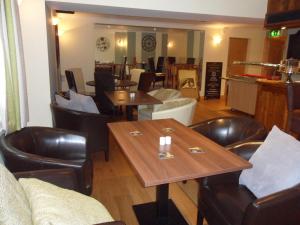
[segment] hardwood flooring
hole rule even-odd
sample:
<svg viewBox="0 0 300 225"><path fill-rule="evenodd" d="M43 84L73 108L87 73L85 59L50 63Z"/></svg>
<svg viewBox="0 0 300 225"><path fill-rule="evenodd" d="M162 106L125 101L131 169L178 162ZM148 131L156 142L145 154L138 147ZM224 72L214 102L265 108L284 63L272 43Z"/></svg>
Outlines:
<svg viewBox="0 0 300 225"><path fill-rule="evenodd" d="M155 187L144 188L139 181L129 163L120 150L119 147L113 139L110 139L110 158L109 162L105 162L103 153L101 153L94 155L94 183L92 196L100 201L106 207L113 217L114 219L123 221L128 225L138 225L137 221L132 208L132 205L153 201L155 200ZM224 99L218 100L205 100L201 99L197 105L193 122L196 123L208 119L220 116L226 116L240 113L230 111L225 105ZM197 207L195 204L183 190L180 186L175 183L170 185L170 197L175 203L186 220L191 225L196 225Z"/></svg>

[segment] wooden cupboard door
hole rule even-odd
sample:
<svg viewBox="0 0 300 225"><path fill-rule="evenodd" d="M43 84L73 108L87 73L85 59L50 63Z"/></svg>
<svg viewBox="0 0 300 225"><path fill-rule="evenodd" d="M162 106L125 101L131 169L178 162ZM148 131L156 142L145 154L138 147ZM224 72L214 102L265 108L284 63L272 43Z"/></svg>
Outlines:
<svg viewBox="0 0 300 225"><path fill-rule="evenodd" d="M244 38L229 38L228 60L227 67L227 76L229 76L243 74L245 73L245 66L243 65L232 65L233 61L246 61L248 44L248 39Z"/></svg>

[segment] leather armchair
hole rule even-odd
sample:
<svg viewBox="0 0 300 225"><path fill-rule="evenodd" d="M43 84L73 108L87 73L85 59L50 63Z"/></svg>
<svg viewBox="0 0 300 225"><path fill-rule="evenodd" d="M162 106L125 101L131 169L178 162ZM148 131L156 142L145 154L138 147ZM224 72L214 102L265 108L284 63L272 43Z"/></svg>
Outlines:
<svg viewBox="0 0 300 225"><path fill-rule="evenodd" d="M89 152L104 151L105 155L105 160L107 161L109 160L108 131L107 123L113 121L112 117L107 115L101 114L88 113L84 112L66 109L59 106L55 103L52 103L51 106L53 122L54 127L70 130L78 131L82 132L86 134L88 139L88 146Z"/></svg>
<svg viewBox="0 0 300 225"><path fill-rule="evenodd" d="M47 170L40 170L32 171L18 172L14 173L14 174L17 179L20 178L36 178L53 184L61 187L64 188L76 191L79 191L80 189L77 178L76 173L73 169L51 169ZM114 222L109 222L97 224L98 225L124 225L126 224L121 221L112 221Z"/></svg>
<svg viewBox="0 0 300 225"><path fill-rule="evenodd" d="M300 218L300 184L296 186L270 195L262 198L257 199L245 186L239 184L239 176L241 172L234 172L210 177L203 179L199 185L200 191L198 206L198 220L197 225L202 225L204 216L209 225L288 225L295 225L299 224ZM229 150L248 160L256 150L260 144L259 142L248 142L236 146Z"/></svg>
<svg viewBox="0 0 300 225"><path fill-rule="evenodd" d="M59 129L42 127L26 127L18 131L12 133L6 136L1 136L0 141L0 147L6 167L12 172L16 172L36 170L62 168L71 168L75 170L78 179L80 192L88 195L92 192L93 170L92 161L86 145L86 137L76 132Z"/></svg>
<svg viewBox="0 0 300 225"><path fill-rule="evenodd" d="M207 137L217 143L227 148L249 141L254 140L264 140L267 134L267 130L260 123L253 119L249 117L235 116L229 117L221 117L215 118L198 123L191 126L190 127L197 132Z"/></svg>

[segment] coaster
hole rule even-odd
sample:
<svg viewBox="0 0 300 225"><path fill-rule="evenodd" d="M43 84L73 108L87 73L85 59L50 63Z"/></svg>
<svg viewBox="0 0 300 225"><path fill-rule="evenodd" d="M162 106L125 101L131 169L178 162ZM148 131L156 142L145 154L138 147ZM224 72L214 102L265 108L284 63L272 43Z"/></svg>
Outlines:
<svg viewBox="0 0 300 225"><path fill-rule="evenodd" d="M143 134L139 131L137 130L129 132L130 135L133 136L139 136Z"/></svg>
<svg viewBox="0 0 300 225"><path fill-rule="evenodd" d="M174 158L174 155L172 153L168 152L159 152L159 159L170 159Z"/></svg>
<svg viewBox="0 0 300 225"><path fill-rule="evenodd" d="M176 130L175 129L167 127L168 128L163 128L162 131L166 133L172 133Z"/></svg>
<svg viewBox="0 0 300 225"><path fill-rule="evenodd" d="M190 152L194 154L197 153L205 153L206 152L203 148L196 146L194 147L190 147L188 148Z"/></svg>

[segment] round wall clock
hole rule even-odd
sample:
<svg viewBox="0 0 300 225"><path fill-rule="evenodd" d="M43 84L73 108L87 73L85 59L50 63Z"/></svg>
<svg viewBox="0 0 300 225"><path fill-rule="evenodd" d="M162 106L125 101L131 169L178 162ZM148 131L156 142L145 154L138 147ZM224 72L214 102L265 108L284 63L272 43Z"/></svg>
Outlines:
<svg viewBox="0 0 300 225"><path fill-rule="evenodd" d="M99 51L103 52L107 50L108 48L109 50L110 44L109 40L105 37L99 37L96 42L96 47Z"/></svg>
<svg viewBox="0 0 300 225"><path fill-rule="evenodd" d="M148 52L154 51L156 47L156 40L155 36L151 35L145 35L142 40L142 49Z"/></svg>

